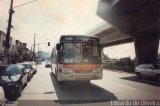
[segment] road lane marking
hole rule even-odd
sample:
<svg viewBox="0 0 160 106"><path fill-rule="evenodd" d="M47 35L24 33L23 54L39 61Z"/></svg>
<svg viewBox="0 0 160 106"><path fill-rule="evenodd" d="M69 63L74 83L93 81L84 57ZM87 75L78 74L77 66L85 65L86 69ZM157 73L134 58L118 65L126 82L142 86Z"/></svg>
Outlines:
<svg viewBox="0 0 160 106"><path fill-rule="evenodd" d="M115 84L125 87L129 88L130 89L135 90L136 88L131 87L120 83L116 83L115 81Z"/></svg>

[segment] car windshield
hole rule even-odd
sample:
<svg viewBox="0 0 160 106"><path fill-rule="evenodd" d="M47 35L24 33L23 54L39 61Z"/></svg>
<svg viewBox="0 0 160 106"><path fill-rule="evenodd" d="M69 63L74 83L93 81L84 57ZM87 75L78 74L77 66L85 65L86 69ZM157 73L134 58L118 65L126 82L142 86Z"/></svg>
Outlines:
<svg viewBox="0 0 160 106"><path fill-rule="evenodd" d="M21 64L23 65L25 69L30 69L30 64Z"/></svg>
<svg viewBox="0 0 160 106"><path fill-rule="evenodd" d="M155 69L160 69L160 65L156 64L153 65Z"/></svg>
<svg viewBox="0 0 160 106"><path fill-rule="evenodd" d="M7 66L3 73L5 75L16 75L21 74L20 70L19 70L18 66Z"/></svg>
<svg viewBox="0 0 160 106"><path fill-rule="evenodd" d="M3 73L5 69L6 71L6 66L0 66L0 77Z"/></svg>
<svg viewBox="0 0 160 106"><path fill-rule="evenodd" d="M46 61L46 63L51 63L51 61Z"/></svg>
<svg viewBox="0 0 160 106"><path fill-rule="evenodd" d="M50 58L46 58L45 61L50 61L52 59Z"/></svg>

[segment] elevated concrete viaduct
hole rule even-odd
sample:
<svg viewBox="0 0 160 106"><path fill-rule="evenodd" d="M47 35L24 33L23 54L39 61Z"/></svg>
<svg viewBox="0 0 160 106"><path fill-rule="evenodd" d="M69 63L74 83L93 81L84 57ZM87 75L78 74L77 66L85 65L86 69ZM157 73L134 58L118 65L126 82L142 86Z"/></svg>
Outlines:
<svg viewBox="0 0 160 106"><path fill-rule="evenodd" d="M157 61L159 43L160 33L160 0L99 0L98 8L97 11L97 15L102 18L102 19L108 23L110 23L113 27L107 29L103 31L96 33L95 34L95 35L100 37L101 39L101 45L104 47L134 41L135 46L136 58L136 62L138 66L138 64L149 63L156 63Z"/></svg>

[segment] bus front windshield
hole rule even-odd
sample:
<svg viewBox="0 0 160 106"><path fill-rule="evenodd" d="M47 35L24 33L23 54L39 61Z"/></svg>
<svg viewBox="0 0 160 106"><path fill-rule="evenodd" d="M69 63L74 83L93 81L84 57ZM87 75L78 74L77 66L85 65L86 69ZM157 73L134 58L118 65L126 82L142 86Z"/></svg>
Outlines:
<svg viewBox="0 0 160 106"><path fill-rule="evenodd" d="M63 62L66 63L101 63L100 48L98 44L94 43L64 43L63 50Z"/></svg>

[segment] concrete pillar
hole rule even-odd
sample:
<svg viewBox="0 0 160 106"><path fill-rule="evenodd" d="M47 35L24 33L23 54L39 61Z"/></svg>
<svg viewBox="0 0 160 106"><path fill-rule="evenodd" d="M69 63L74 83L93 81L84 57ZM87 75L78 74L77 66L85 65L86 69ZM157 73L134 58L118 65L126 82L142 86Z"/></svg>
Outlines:
<svg viewBox="0 0 160 106"><path fill-rule="evenodd" d="M137 65L145 63L156 63L157 61L158 52L159 44L159 33L151 32L146 32L144 33L138 34L138 35L134 37L135 50L136 56L136 65Z"/></svg>

